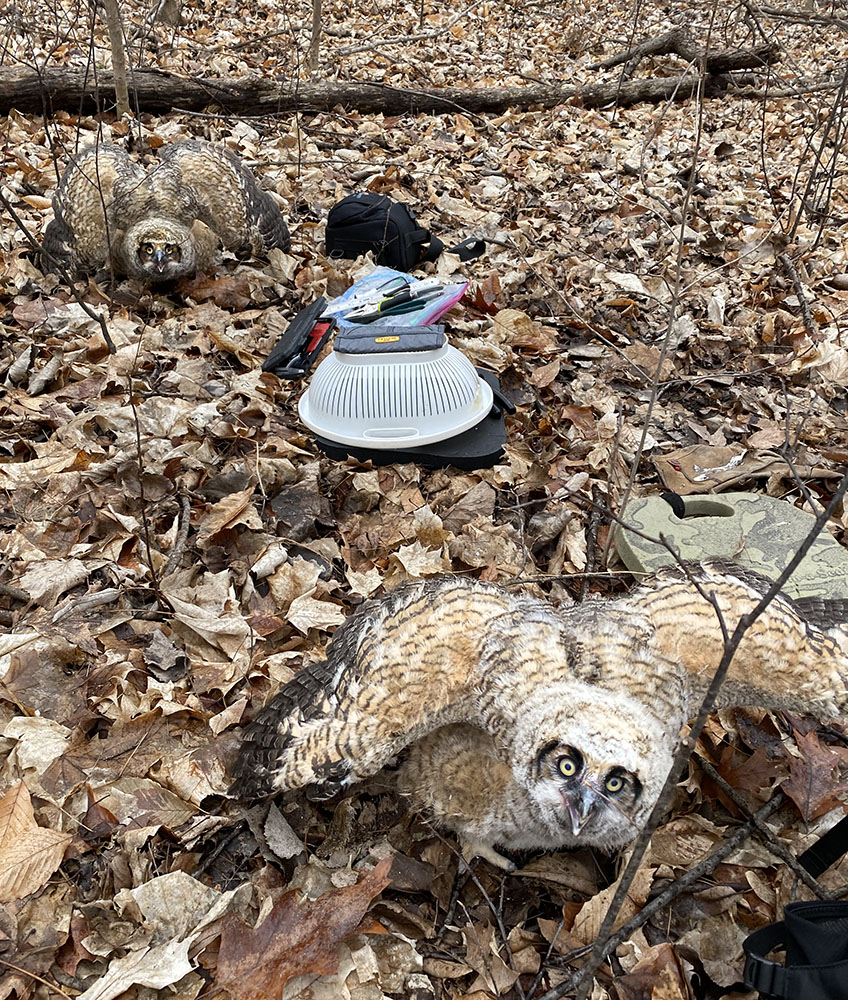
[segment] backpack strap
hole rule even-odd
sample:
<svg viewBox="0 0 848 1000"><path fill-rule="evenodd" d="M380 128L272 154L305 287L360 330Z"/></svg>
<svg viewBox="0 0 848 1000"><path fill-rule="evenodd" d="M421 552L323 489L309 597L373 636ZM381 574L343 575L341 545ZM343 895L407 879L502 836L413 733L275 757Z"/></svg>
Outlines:
<svg viewBox="0 0 848 1000"><path fill-rule="evenodd" d="M799 856L798 861L814 878L818 878L822 873L848 852L848 816L846 816L820 838L809 848Z"/></svg>
<svg viewBox="0 0 848 1000"><path fill-rule="evenodd" d="M457 254L462 262L473 259L480 256L485 252L486 246L484 239L477 237L469 237L452 247L448 248L449 253Z"/></svg>
<svg viewBox="0 0 848 1000"><path fill-rule="evenodd" d="M838 1000L845 996L845 985L848 979L848 902L840 900L790 903L786 908L784 920L764 927L748 936L742 943L746 958L743 982L764 996L792 1000ZM769 960L765 956L778 947L785 947L787 954L786 965Z"/></svg>
<svg viewBox="0 0 848 1000"><path fill-rule="evenodd" d="M787 969L780 963L768 960L765 956L778 947L783 945L786 937L784 921L780 921L766 926L747 936L742 943L745 956L743 979L745 985L768 997L787 997Z"/></svg>
<svg viewBox="0 0 848 1000"><path fill-rule="evenodd" d="M425 231L429 243L425 245L422 244L421 253L422 260L434 261L444 252L455 254L464 262L480 256L486 249L485 241L478 237L470 237L453 246L446 249L443 241Z"/></svg>
<svg viewBox="0 0 848 1000"><path fill-rule="evenodd" d="M422 229L410 234L409 239L410 244L419 245L420 259L424 261L435 261L444 250L444 244L441 240L434 236L428 230Z"/></svg>

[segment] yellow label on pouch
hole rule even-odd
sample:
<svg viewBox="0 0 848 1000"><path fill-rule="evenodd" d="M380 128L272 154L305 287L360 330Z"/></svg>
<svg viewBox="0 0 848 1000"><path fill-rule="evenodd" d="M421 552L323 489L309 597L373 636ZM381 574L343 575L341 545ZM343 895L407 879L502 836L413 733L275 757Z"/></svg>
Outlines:
<svg viewBox="0 0 848 1000"><path fill-rule="evenodd" d="M400 340L400 336L384 336L382 337L377 337L374 342L377 344L387 343L392 342L396 342Z"/></svg>

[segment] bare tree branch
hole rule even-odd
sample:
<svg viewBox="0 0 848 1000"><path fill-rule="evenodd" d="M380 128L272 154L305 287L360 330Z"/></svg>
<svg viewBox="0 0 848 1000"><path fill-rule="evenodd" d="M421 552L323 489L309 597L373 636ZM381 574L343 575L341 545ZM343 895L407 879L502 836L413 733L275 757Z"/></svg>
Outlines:
<svg viewBox="0 0 848 1000"><path fill-rule="evenodd" d="M756 828L757 823L761 824L779 808L785 798L782 792L777 792L774 797L762 806L747 822L742 825L713 852L673 882L662 892L651 900L633 917L608 938L607 955L614 950L652 917L707 875L713 872L718 865L749 838ZM536 999L537 1000L559 1000L581 983L585 966L573 976Z"/></svg>
<svg viewBox="0 0 848 1000"><path fill-rule="evenodd" d="M707 74L725 73L758 65L768 65L778 61L780 52L779 46L772 42L762 44L753 49L743 49L707 50L695 44L688 29L681 24L663 34L645 41L624 52L593 65L592 69L608 69L625 63L634 64L648 55L677 54L688 62L698 64L703 63Z"/></svg>

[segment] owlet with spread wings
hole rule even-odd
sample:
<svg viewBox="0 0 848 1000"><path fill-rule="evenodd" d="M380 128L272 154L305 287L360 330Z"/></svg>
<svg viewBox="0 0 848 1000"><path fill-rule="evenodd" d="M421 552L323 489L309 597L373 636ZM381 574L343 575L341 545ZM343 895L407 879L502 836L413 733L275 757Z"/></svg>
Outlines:
<svg viewBox="0 0 848 1000"><path fill-rule="evenodd" d="M309 786L314 798L325 798L374 773L403 751L399 785L414 807L459 835L466 856L479 855L505 868L511 863L494 849L553 849L587 844L614 850L638 836L667 777L681 729L696 711L724 652L720 619L706 595L713 594L729 632L754 607L771 584L765 578L723 561L660 570L625 597L610 601L595 599L564 608L493 585L457 578L411 584L363 606L335 633L325 660L305 668L272 699L246 731L233 792L248 798ZM848 715L848 601L792 600L780 594L746 632L719 695L718 706L743 705L805 710L828 720Z"/></svg>
<svg viewBox="0 0 848 1000"><path fill-rule="evenodd" d="M166 146L155 165L146 170L117 145L101 143L83 149L67 167L53 200L54 218L46 229L43 242L44 254L76 272L90 272L109 267L117 276L128 276L150 282L163 282L215 270L219 243L229 250L261 253L273 248L288 250L291 238L279 208L269 193L262 190L254 176L232 152L208 142L193 140Z"/></svg>

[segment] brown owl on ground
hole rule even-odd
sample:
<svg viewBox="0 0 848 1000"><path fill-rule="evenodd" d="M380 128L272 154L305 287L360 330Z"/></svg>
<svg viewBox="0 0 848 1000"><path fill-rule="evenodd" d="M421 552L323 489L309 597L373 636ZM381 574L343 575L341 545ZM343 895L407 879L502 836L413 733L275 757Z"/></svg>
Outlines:
<svg viewBox="0 0 848 1000"><path fill-rule="evenodd" d="M260 253L276 247L287 251L290 245L289 233L277 204L233 153L205 141L193 140L167 146L148 172L117 145L102 143L82 149L66 169L53 200L54 218L45 231L43 246L45 254L77 273L109 268L117 275L160 283L216 269L219 241L227 250Z"/></svg>
<svg viewBox="0 0 848 1000"><path fill-rule="evenodd" d="M233 791L247 798L310 785L312 797L325 798L380 769L405 749L398 782L414 807L458 834L466 856L478 855L505 868L511 864L494 849L552 849L586 844L614 850L632 840L643 826L667 776L681 729L697 708L724 651L719 617L703 593L715 595L729 632L770 586L768 580L725 561L662 569L625 597L610 601L595 599L565 609L492 585L456 578L411 584L363 606L335 633L325 660L305 668L272 699L247 730ZM805 710L830 720L848 714L848 602L777 597L745 634L719 696L719 706L744 705Z"/></svg>

